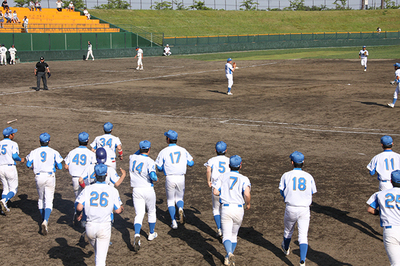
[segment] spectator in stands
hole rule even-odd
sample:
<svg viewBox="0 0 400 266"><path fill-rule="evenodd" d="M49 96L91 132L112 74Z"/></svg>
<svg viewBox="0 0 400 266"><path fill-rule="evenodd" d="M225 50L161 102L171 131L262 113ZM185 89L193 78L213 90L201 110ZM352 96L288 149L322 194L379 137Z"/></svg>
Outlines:
<svg viewBox="0 0 400 266"><path fill-rule="evenodd" d="M68 9L70 11L75 11L75 8L73 3L72 0L69 4Z"/></svg>
<svg viewBox="0 0 400 266"><path fill-rule="evenodd" d="M13 19L14 23L20 23L20 21L18 17L17 13L14 9L13 15Z"/></svg>
<svg viewBox="0 0 400 266"><path fill-rule="evenodd" d="M35 3L32 1L30 1L29 4L29 9L30 11L34 11L35 9Z"/></svg>
<svg viewBox="0 0 400 266"><path fill-rule="evenodd" d="M6 19L6 23L11 23L12 21L11 17L12 19L12 15L10 18L9 12L6 11L4 15L5 19Z"/></svg>
<svg viewBox="0 0 400 266"><path fill-rule="evenodd" d="M3 28L4 18L3 14L0 10L0 28Z"/></svg>
<svg viewBox="0 0 400 266"><path fill-rule="evenodd" d="M7 0L4 0L2 3L3 10L8 11L9 10L9 6Z"/></svg>
<svg viewBox="0 0 400 266"><path fill-rule="evenodd" d="M35 7L35 11L39 10L40 12L42 9L41 4L37 1L36 0Z"/></svg>
<svg viewBox="0 0 400 266"><path fill-rule="evenodd" d="M56 8L60 13L62 10L63 2L61 0L57 0L56 4Z"/></svg>
<svg viewBox="0 0 400 266"><path fill-rule="evenodd" d="M23 22L23 26L26 34L27 32L28 34L28 21L29 21L27 17L28 16L24 16Z"/></svg>
<svg viewBox="0 0 400 266"><path fill-rule="evenodd" d="M87 9L85 7L83 12L85 16L86 16L89 21L90 19L90 15Z"/></svg>

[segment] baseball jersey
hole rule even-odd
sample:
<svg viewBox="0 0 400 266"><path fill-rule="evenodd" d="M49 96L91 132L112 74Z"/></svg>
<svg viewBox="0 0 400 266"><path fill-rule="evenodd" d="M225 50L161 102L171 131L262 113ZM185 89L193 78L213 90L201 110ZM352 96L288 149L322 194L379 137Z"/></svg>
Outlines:
<svg viewBox="0 0 400 266"><path fill-rule="evenodd" d="M165 47L164 50L165 53L169 53L170 51L170 47Z"/></svg>
<svg viewBox="0 0 400 266"><path fill-rule="evenodd" d="M231 63L226 63L225 66L225 71L226 75L234 73L233 72L233 67Z"/></svg>
<svg viewBox="0 0 400 266"><path fill-rule="evenodd" d="M153 187L153 183L151 179L150 178L150 173L153 172L155 173L155 161L146 155L142 154L138 155L134 154L129 156L129 170L131 182L131 187L135 188L140 187Z"/></svg>
<svg viewBox="0 0 400 266"><path fill-rule="evenodd" d="M249 187L251 188L251 184L248 178L237 171L230 171L219 177L215 182L211 185L220 192L220 204L231 204L244 205L245 201L243 196L246 188Z"/></svg>
<svg viewBox="0 0 400 266"><path fill-rule="evenodd" d="M26 27L28 25L29 19L28 18L24 18L23 21L23 23Z"/></svg>
<svg viewBox="0 0 400 266"><path fill-rule="evenodd" d="M3 55L5 55L7 51L7 48L3 46L1 47L0 48L0 53Z"/></svg>
<svg viewBox="0 0 400 266"><path fill-rule="evenodd" d="M87 217L87 222L102 223L111 222L111 215L113 211L118 209L121 207L120 198L118 191L114 187L106 185L105 183L96 182L96 183L92 185L85 188L80 194L75 201L84 205L84 210Z"/></svg>
<svg viewBox="0 0 400 266"><path fill-rule="evenodd" d="M395 170L399 170L400 168L400 154L397 153L391 150L385 150L377 155L373 157L373 158L367 166L367 169L371 171L376 170L376 171L378 175L378 180L383 181L390 181L391 179L391 172Z"/></svg>
<svg viewBox="0 0 400 266"><path fill-rule="evenodd" d="M115 162L116 154L116 150L118 145L121 145L121 142L119 138L110 134L105 134L95 138L93 142L89 145L96 150L101 147L102 147L106 150L107 156L107 160L105 164L108 165Z"/></svg>
<svg viewBox="0 0 400 266"><path fill-rule="evenodd" d="M48 146L43 146L34 150L29 153L26 159L27 161L27 166L29 167L33 165L33 170L35 174L37 174L43 172L50 173L50 172L54 173L56 170L55 166L57 165L61 165L63 159L59 153L55 150L51 148ZM62 168L57 167L60 169Z"/></svg>
<svg viewBox="0 0 400 266"><path fill-rule="evenodd" d="M143 51L140 47L137 51L137 55L138 59L141 59L143 55Z"/></svg>
<svg viewBox="0 0 400 266"><path fill-rule="evenodd" d="M8 138L6 138L1 141L0 142L0 165L8 165L10 164L15 165L16 163L13 158L16 158L15 153L19 159L18 153L19 155L19 148L17 143L13 141Z"/></svg>
<svg viewBox="0 0 400 266"><path fill-rule="evenodd" d="M314 179L310 174L304 171L300 168L295 168L291 171L287 172L283 174L280 181L279 188L283 193L284 198L287 205L299 207L308 207L312 202L312 194L316 193L317 191Z"/></svg>
<svg viewBox="0 0 400 266"><path fill-rule="evenodd" d="M361 57L362 58L367 58L368 54L369 55L367 50L360 50L359 54Z"/></svg>
<svg viewBox="0 0 400 266"><path fill-rule="evenodd" d="M64 158L65 164L69 166L69 172L71 176L76 177L81 177L83 174L88 165L97 163L96 162L96 158L95 153L88 149L88 148L84 146L79 146L68 153L68 155Z"/></svg>
<svg viewBox="0 0 400 266"><path fill-rule="evenodd" d="M92 51L92 44L88 44L88 51Z"/></svg>
<svg viewBox="0 0 400 266"><path fill-rule="evenodd" d="M96 180L94 167L95 167L96 164L91 164L82 172L84 173L80 176L83 178L86 185L91 185L89 184L95 183ZM115 170L115 169L111 167L107 167L107 175L105 180L105 184L114 186L114 185L120 178L120 177Z"/></svg>
<svg viewBox="0 0 400 266"><path fill-rule="evenodd" d="M156 164L158 168L163 168L165 176L172 175L185 175L187 168L187 163L192 161L193 157L190 155L186 149L175 144L169 144L169 146L160 151L156 160Z"/></svg>
<svg viewBox="0 0 400 266"><path fill-rule="evenodd" d="M400 188L396 187L375 193L368 199L367 204L375 209L379 206L380 214L380 222L382 227L389 226L400 226Z"/></svg>
<svg viewBox="0 0 400 266"><path fill-rule="evenodd" d="M10 54L11 56L11 54L15 54L17 51L17 49L12 47L8 49L8 50Z"/></svg>
<svg viewBox="0 0 400 266"><path fill-rule="evenodd" d="M400 77L400 69L396 69L398 70L395 70L395 75L396 79L398 77Z"/></svg>
<svg viewBox="0 0 400 266"><path fill-rule="evenodd" d="M204 166L209 167L211 167L211 183L214 183L219 176L230 170L229 167L229 158L224 155L218 155L208 160L207 163L204 164Z"/></svg>

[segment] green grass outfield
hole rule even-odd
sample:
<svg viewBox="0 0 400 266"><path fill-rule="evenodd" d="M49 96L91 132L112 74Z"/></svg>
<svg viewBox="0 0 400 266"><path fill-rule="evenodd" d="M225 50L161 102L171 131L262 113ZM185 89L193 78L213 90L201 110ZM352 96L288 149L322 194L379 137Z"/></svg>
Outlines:
<svg viewBox="0 0 400 266"><path fill-rule="evenodd" d="M344 47L342 48L312 48L272 50L260 51L238 52L217 53L210 56L209 54L191 55L178 55L173 57L182 58L188 58L196 60L211 61L216 61L225 60L230 56L234 61L247 60L272 60L295 59L358 59L358 52L363 47ZM378 46L372 47L366 47L369 52L369 59L392 59L395 61L400 58L400 46ZM396 61L400 62L400 60Z"/></svg>
<svg viewBox="0 0 400 266"><path fill-rule="evenodd" d="M150 10L98 10L94 9L89 12L95 16L103 19L118 26L129 27L129 25L136 26L145 31L163 33L165 37L198 36L229 35L264 34L273 33L300 33L323 32L368 32L375 31L378 26L384 31L399 31L399 27L400 9L396 10L356 10L334 11L221 11L214 10L208 11L202 11Z"/></svg>

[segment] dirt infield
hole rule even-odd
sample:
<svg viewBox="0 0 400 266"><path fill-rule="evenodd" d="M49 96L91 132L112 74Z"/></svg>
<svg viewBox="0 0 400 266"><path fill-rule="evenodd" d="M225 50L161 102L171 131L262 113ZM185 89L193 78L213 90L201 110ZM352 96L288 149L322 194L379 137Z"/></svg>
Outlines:
<svg viewBox="0 0 400 266"><path fill-rule="evenodd" d="M381 151L379 138L386 133L393 137L395 145L400 142L399 108L386 108L385 104L390 102L395 88L388 83L394 78L393 61L369 60L368 72L363 72L358 60L239 61L234 75L233 96L225 95L227 84L223 69L225 62L203 62L169 58L144 58L144 71L135 71L136 63L133 59L58 62L48 62L53 75L48 81L50 90L37 92L29 88L36 85L32 63L1 67L0 118L3 128L7 127L6 120L19 119L12 126L18 129L15 139L23 157L39 146L39 134L46 131L51 135L51 146L64 156L78 145L77 138L79 132L88 131L91 140L102 133L102 123L109 121L114 124L113 134L121 138L125 159L116 165L128 171L129 155L137 150L139 141L146 139L152 142L151 158L155 159L159 151L166 146L164 132L171 128L179 133L178 144L186 148L194 158L195 165L189 169L186 178L185 205L187 224L176 230L171 230L164 186L166 178L158 172L159 181L155 186L157 198L157 225L158 238L151 242L147 241L148 227L146 215L142 229L142 249L136 254L132 248L134 214L129 175L118 189L126 211L116 216L107 261L107 265L222 265L225 250L217 237L211 206L211 192L207 185L204 163L215 154L214 144L223 139L228 145L228 156L238 154L243 158L242 174L248 176L252 184L252 203L250 211L246 211L235 252L237 265L299 265L299 251L296 231L291 244L292 253L286 258L280 249L283 233L283 218L285 205L279 193L278 186L281 175L291 169L289 154L297 149L305 154L305 170L314 176L318 191L312 204L307 265L389 265L382 241L382 230L379 225L379 218L366 213L366 200L379 189L376 177L369 176L366 166L373 156ZM72 226L72 219L74 198L69 173L65 170L58 171L54 207L49 223L49 233L46 237L39 233L40 216L37 207L37 193L33 173L19 163L19 192L10 202L11 213L7 216L0 216L0 245L2 265L94 265L93 249L89 244L78 246L80 231Z"/></svg>

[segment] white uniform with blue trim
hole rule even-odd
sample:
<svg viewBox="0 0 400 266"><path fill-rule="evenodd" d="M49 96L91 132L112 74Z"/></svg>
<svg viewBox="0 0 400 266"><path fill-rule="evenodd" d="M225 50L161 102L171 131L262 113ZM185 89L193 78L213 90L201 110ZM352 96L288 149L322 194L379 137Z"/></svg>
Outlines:
<svg viewBox="0 0 400 266"><path fill-rule="evenodd" d="M397 99L398 97L398 95L400 91L400 83L397 83L396 89L394 93L394 97L392 98ZM400 77L400 67L399 69L395 70L395 79L397 79L397 77Z"/></svg>
<svg viewBox="0 0 400 266"><path fill-rule="evenodd" d="M400 266L400 188L396 187L389 189L375 193L368 199L367 204L376 210L379 206L380 213L380 217L381 225L383 228L383 240L385 248L392 266Z"/></svg>
<svg viewBox="0 0 400 266"><path fill-rule="evenodd" d="M82 177L84 181L86 186L90 185L96 182L94 166L95 168L96 164L92 164L87 167L86 168L81 176ZM107 167L107 175L104 182L108 185L110 185L114 187L114 184L119 181L120 177L116 171L112 168L111 167Z"/></svg>
<svg viewBox="0 0 400 266"><path fill-rule="evenodd" d="M379 189L380 191L392 188L393 187L391 181L390 183L392 171L399 170L400 168L400 154L397 153L391 150L386 150L373 157L369 164L368 163L367 168L370 172L376 170L378 175L379 185Z"/></svg>
<svg viewBox="0 0 400 266"><path fill-rule="evenodd" d="M88 44L88 50L86 58L87 61L89 58L89 56L91 56L93 61L94 59L92 48L92 44Z"/></svg>
<svg viewBox="0 0 400 266"><path fill-rule="evenodd" d="M228 88L231 88L233 84L233 67L231 63L226 63L225 66L225 71L226 77L228 81Z"/></svg>
<svg viewBox="0 0 400 266"><path fill-rule="evenodd" d="M33 171L35 174L35 178L38 194L39 195L38 204L39 209L48 209L52 210L53 205L54 193L56 182L55 173L56 169L54 165L62 163L63 159L59 153L55 150L47 146L42 146L30 152L26 158L28 166L32 164Z"/></svg>
<svg viewBox="0 0 400 266"><path fill-rule="evenodd" d="M204 166L209 167L211 167L211 184L212 184L216 181L218 177L222 175L228 171L230 171L229 166L229 158L224 155L219 155L214 157L213 157L207 161L208 162L204 164ZM220 205L219 196L217 196L212 193L213 215L220 215Z"/></svg>
<svg viewBox="0 0 400 266"><path fill-rule="evenodd" d="M237 235L243 220L244 212L244 208L245 201L243 196L246 188L251 186L250 180L245 176L241 174L237 171L229 171L222 175L214 182L212 186L216 189L220 191L221 215L221 221L223 238L222 242L229 240L233 243L237 243Z"/></svg>
<svg viewBox="0 0 400 266"><path fill-rule="evenodd" d="M148 223L156 223L156 196L154 188L153 182L150 177L151 172L156 172L155 167L155 161L146 155L142 154L138 155L134 154L129 156L129 164L130 182L133 189L132 196L136 215L135 217L134 224L138 224L142 225L142 223L145 213L147 207L148 214Z"/></svg>
<svg viewBox="0 0 400 266"><path fill-rule="evenodd" d="M361 65L365 67L366 69L367 65L367 58L369 54L367 50L362 50L364 49L360 50L359 55L361 58Z"/></svg>
<svg viewBox="0 0 400 266"><path fill-rule="evenodd" d="M95 258L96 266L101 266L105 265L111 236L111 215L113 212L121 207L119 192L115 188L104 183L96 182L96 183L85 188L80 194L76 200L76 202L84 205L84 211L87 217L86 229L86 233L92 246L94 247L95 253Z"/></svg>
<svg viewBox="0 0 400 266"><path fill-rule="evenodd" d="M119 138L110 134L106 134L96 137L92 143L90 144L92 148L96 150L101 147L103 147L106 151L107 155L107 159L105 163L105 165L109 166L115 169L116 171L116 150L118 145L121 145L121 142Z"/></svg>
<svg viewBox="0 0 400 266"><path fill-rule="evenodd" d="M0 179L3 185L2 198L5 198L7 194L11 192L15 194L17 193L18 185L18 173L16 167L16 163L13 158L13 154L19 154L19 147L17 143L11 140L7 137L0 141Z"/></svg>
<svg viewBox="0 0 400 266"><path fill-rule="evenodd" d="M298 238L299 244L308 244L308 233L310 218L310 206L312 202L312 195L317 192L315 181L311 175L300 168L294 168L293 170L283 174L280 181L279 188L283 193L286 206L284 218L284 238L291 239L293 234L296 221L298 225Z"/></svg>
<svg viewBox="0 0 400 266"><path fill-rule="evenodd" d="M82 189L79 185L79 177L83 176L83 174L88 165L95 164L96 162L96 157L95 153L90 150L85 146L79 146L68 153L64 160L65 164L69 166L68 170L72 178L72 183L74 192L76 197L79 195Z"/></svg>

